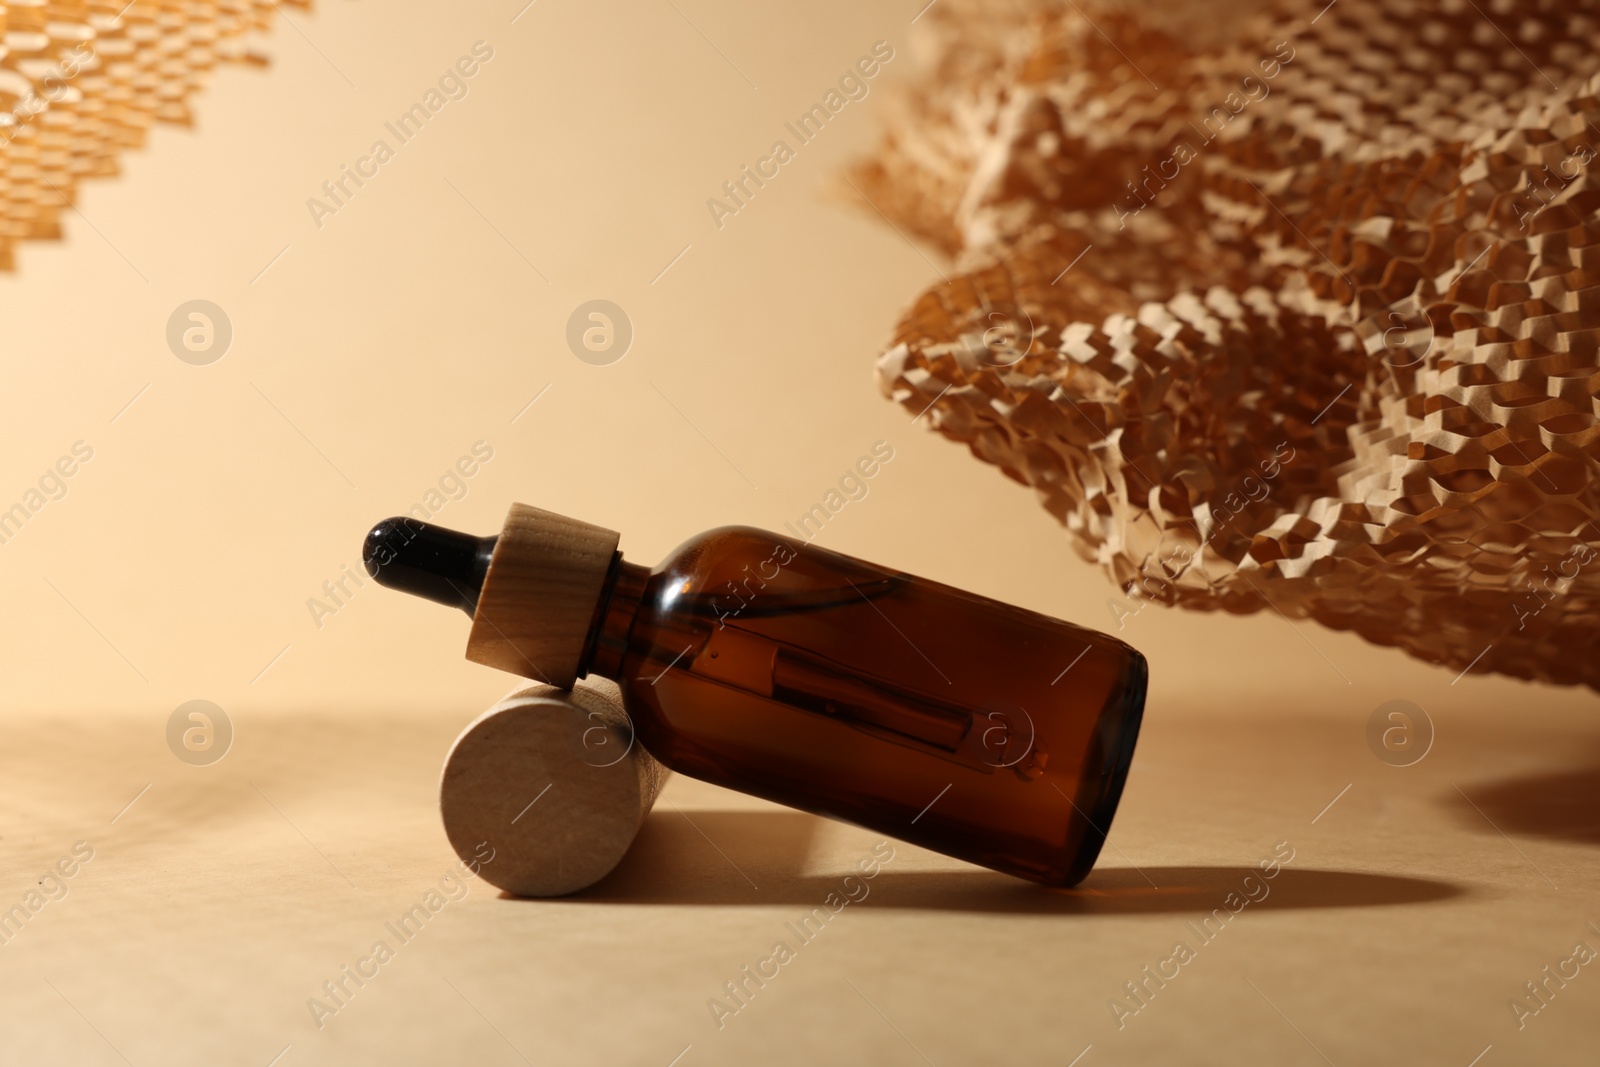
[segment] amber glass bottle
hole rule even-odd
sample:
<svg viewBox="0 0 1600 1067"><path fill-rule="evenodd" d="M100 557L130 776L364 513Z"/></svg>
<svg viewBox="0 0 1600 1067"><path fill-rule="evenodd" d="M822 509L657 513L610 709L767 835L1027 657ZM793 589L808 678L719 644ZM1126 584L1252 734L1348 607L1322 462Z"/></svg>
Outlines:
<svg viewBox="0 0 1600 1067"><path fill-rule="evenodd" d="M1128 771L1146 692L1144 657L1118 640L1074 625L761 530L726 526L692 538L652 570L624 561L608 531L573 555L573 530L599 530L518 505L499 539L462 538L451 583L474 618L473 658L536 676L596 673L619 682L639 740L662 763L684 774L800 809L848 821L956 857L1048 885L1072 886L1086 875L1100 850ZM406 566L439 576L440 564L418 565L426 547L454 534L413 523L411 539L396 549L391 573L373 562L373 543L398 545L391 519L368 538L369 569L381 581L442 599L404 576ZM558 600L554 614L588 618L559 648L519 620Z"/></svg>

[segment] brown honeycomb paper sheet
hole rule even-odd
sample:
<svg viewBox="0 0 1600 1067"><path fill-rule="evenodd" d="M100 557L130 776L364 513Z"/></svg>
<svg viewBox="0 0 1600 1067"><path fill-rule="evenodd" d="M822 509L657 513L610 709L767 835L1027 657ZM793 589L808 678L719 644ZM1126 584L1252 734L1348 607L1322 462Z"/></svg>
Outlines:
<svg viewBox="0 0 1600 1067"><path fill-rule="evenodd" d="M1600 688L1600 659L1593 655L1599 597L1596 391L1600 375L1600 197L1593 172L1600 149L1600 24L1590 3L1412 3L1372 0L1276 7L1244 19L1217 7L1187 28L1167 13L1080 3L987 5L945 1L921 19L933 60L874 155L851 174L857 190L899 228L950 255L956 267L903 315L877 368L883 392L1035 492L1084 557L1105 566L1118 587L1107 608L1119 622L1149 603L1313 619L1448 667Z"/></svg>
<svg viewBox="0 0 1600 1067"><path fill-rule="evenodd" d="M269 25L277 4L258 0L194 2L187 0L16 0L0 4L0 270L12 270L16 243L26 240L60 238L60 212L72 204L80 179L116 175L119 153L141 146L148 128L156 121L190 125L189 99L217 62L265 62L253 39ZM293 7L309 8L309 0L289 0Z"/></svg>

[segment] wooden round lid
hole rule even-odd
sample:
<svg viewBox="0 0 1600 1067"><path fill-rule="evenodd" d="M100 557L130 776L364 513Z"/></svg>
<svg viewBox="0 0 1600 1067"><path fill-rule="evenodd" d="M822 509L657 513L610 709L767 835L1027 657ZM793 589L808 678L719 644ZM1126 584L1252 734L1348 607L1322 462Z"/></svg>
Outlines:
<svg viewBox="0 0 1600 1067"><path fill-rule="evenodd" d="M496 543L477 604L466 653L467 659L568 689L576 680L579 663L620 537L617 532L522 504L513 504Z"/></svg>
<svg viewBox="0 0 1600 1067"><path fill-rule="evenodd" d="M440 806L445 831L455 852L489 883L515 895L539 897L567 894L589 886L613 869L630 847L669 773L638 745L614 684L604 679L586 679L570 692L539 684L511 694L466 728L452 747L441 775Z"/></svg>

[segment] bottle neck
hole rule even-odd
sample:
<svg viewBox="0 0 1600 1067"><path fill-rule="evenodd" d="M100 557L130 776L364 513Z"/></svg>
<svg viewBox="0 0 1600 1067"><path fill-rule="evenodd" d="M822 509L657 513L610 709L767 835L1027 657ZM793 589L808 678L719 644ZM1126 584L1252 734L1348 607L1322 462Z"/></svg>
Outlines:
<svg viewBox="0 0 1600 1067"><path fill-rule="evenodd" d="M631 626L641 604L650 572L648 568L626 562L619 551L615 556L603 590L596 616L580 662L578 677L593 673L620 682L623 659L627 649Z"/></svg>

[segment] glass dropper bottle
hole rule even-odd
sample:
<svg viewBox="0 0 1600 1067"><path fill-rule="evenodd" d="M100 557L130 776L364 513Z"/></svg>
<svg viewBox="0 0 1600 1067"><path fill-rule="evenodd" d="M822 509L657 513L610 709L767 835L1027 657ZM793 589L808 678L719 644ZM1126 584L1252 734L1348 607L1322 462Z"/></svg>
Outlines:
<svg viewBox="0 0 1600 1067"><path fill-rule="evenodd" d="M592 672L618 682L638 738L660 762L683 774L810 812L851 822L945 854L1047 885L1071 886L1086 876L1101 848L1128 771L1145 699L1147 670L1141 654L1108 635L762 530L725 526L691 538L653 569L625 561L613 531L518 503L498 536L479 538L397 516L369 532L363 558L378 583L464 609L473 619L467 658L565 688Z"/></svg>

